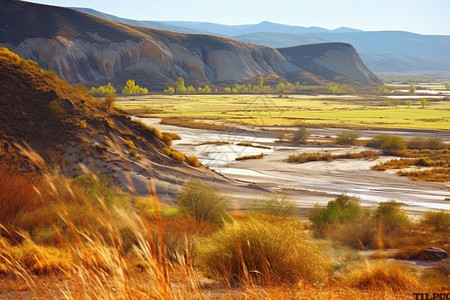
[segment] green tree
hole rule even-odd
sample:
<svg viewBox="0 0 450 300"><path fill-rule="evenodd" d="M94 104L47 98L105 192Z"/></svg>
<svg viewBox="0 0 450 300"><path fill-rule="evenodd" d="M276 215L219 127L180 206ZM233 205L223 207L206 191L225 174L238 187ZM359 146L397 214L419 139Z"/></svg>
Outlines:
<svg viewBox="0 0 450 300"><path fill-rule="evenodd" d="M176 92L175 91L174 87L170 86L166 89L164 89L164 93L167 94L172 95Z"/></svg>
<svg viewBox="0 0 450 300"><path fill-rule="evenodd" d="M407 100L405 103L408 108L410 108L411 104L412 106L412 101L411 100Z"/></svg>
<svg viewBox="0 0 450 300"><path fill-rule="evenodd" d="M261 75L259 75L258 78L258 86L261 90L263 88L264 80L263 76Z"/></svg>
<svg viewBox="0 0 450 300"><path fill-rule="evenodd" d="M231 87L226 87L223 89L224 93L231 93Z"/></svg>
<svg viewBox="0 0 450 300"><path fill-rule="evenodd" d="M446 90L450 90L450 84L445 84L445 88Z"/></svg>
<svg viewBox="0 0 450 300"><path fill-rule="evenodd" d="M383 86L379 88L377 92L377 93L382 94L389 94L390 92L389 88L385 87L387 86Z"/></svg>
<svg viewBox="0 0 450 300"><path fill-rule="evenodd" d="M284 93L285 89L285 84L282 82L280 82L276 87L277 90L280 95L280 96Z"/></svg>
<svg viewBox="0 0 450 300"><path fill-rule="evenodd" d="M410 87L410 92L411 94L415 94L416 90L416 86L411 84Z"/></svg>
<svg viewBox="0 0 450 300"><path fill-rule="evenodd" d="M187 213L195 218L198 223L205 221L219 223L221 222L226 214L226 210L228 201L226 197L217 192L218 191L199 181L189 181L182 189L180 194L178 197L178 205Z"/></svg>
<svg viewBox="0 0 450 300"><path fill-rule="evenodd" d="M211 93L211 89L209 85L205 85L203 88L199 86L198 88L198 92L201 93Z"/></svg>
<svg viewBox="0 0 450 300"><path fill-rule="evenodd" d="M130 80L127 80L126 84L122 90L122 94L126 95L129 94L146 94L148 93L148 89L147 88L143 88L138 85L136 85L134 80L128 79Z"/></svg>
<svg viewBox="0 0 450 300"><path fill-rule="evenodd" d="M195 93L196 92L195 88L191 85L187 87L187 92L190 93Z"/></svg>
<svg viewBox="0 0 450 300"><path fill-rule="evenodd" d="M176 82L175 85L176 85L175 89L177 94L182 94L186 92L187 88L185 86L185 82L183 78L182 77L178 77Z"/></svg>
<svg viewBox="0 0 450 300"><path fill-rule="evenodd" d="M92 87L89 91L89 93L94 96L97 97L105 96L109 94L115 94L116 92L116 90L109 81L107 85L100 86L96 88L94 87Z"/></svg>
<svg viewBox="0 0 450 300"><path fill-rule="evenodd" d="M421 106L422 104L422 108L424 108L427 104L427 99L425 98L421 98L420 101Z"/></svg>

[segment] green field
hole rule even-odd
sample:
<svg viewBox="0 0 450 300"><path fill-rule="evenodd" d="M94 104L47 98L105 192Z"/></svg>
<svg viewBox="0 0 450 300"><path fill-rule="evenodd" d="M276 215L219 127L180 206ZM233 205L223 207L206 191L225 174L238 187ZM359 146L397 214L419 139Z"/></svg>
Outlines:
<svg viewBox="0 0 450 300"><path fill-rule="evenodd" d="M153 95L118 98L116 107L140 116L164 118L165 117L182 117L200 120L213 120L222 122L244 124L259 126L296 126L301 125L313 127L327 126L353 128L389 128L450 130L450 101L439 100L428 98L428 104L423 109L417 98L401 99L397 106L387 104L387 98L379 95L292 95L281 97L274 95L210 95ZM405 100L411 100L412 104L408 109Z"/></svg>

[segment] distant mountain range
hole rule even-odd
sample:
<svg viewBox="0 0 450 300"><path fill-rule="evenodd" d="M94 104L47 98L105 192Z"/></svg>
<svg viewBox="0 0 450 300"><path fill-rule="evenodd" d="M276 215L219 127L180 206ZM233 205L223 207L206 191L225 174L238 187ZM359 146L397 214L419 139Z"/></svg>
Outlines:
<svg viewBox="0 0 450 300"><path fill-rule="evenodd" d="M129 20L102 13L91 9L81 8L75 8L81 11L115 21L134 25L166 30L182 33L190 33L197 34L201 33L212 34L231 38L242 41L276 48L287 47L316 43L337 42L350 43L355 47L366 66L373 71L378 73L397 72L450 72L450 36L434 35L422 35L401 31L364 31L344 27L333 30L317 27L309 27L291 26L267 22L251 25L239 25L233 26L210 23L175 21L166 21L162 22Z"/></svg>
<svg viewBox="0 0 450 300"><path fill-rule="evenodd" d="M382 83L362 62L354 48L348 43L328 43L313 45L298 46L286 49L278 49L205 34L187 34L130 25L94 16L71 9L38 4L15 0L0 1L0 45L4 46L24 57L32 59L43 67L54 71L63 79L73 83L83 82L88 85L111 82L117 87L122 87L129 78L134 79L138 85L144 86L153 91L159 91L175 82L178 77L183 77L187 85L226 85L254 81L260 75L270 78L273 84L283 80L305 84L315 84L326 85L334 82L354 84L377 85Z"/></svg>

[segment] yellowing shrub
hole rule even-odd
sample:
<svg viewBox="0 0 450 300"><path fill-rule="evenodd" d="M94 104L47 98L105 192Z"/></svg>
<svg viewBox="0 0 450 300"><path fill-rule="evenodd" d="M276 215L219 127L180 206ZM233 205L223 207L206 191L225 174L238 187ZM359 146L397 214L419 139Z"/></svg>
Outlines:
<svg viewBox="0 0 450 300"><path fill-rule="evenodd" d="M286 222L281 225L252 219L225 225L222 229L205 239L200 240L198 244L196 261L201 270L207 275L229 284L234 283L242 284L257 283L262 285L287 283L294 284L303 281L313 283L325 280L329 274L330 264L327 256L321 252L309 238L300 230L301 226L298 222Z"/></svg>

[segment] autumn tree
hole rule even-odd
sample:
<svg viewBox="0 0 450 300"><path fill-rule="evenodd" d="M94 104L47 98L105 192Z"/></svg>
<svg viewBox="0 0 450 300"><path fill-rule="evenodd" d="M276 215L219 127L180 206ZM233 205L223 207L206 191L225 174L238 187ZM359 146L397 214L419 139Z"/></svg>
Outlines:
<svg viewBox="0 0 450 300"><path fill-rule="evenodd" d="M261 75L259 75L258 78L258 86L261 90L263 88L264 80L263 76Z"/></svg>
<svg viewBox="0 0 450 300"><path fill-rule="evenodd" d="M138 85L136 85L134 80L128 79L130 80L127 80L126 84L122 90L122 94L126 95L131 94L147 94L149 89L141 87Z"/></svg>
<svg viewBox="0 0 450 300"><path fill-rule="evenodd" d="M420 101L421 106L422 104L422 108L424 108L427 104L427 99L425 98L421 98Z"/></svg>
<svg viewBox="0 0 450 300"><path fill-rule="evenodd" d="M187 90L187 88L185 86L184 78L180 77L179 76L176 82L176 90L177 94L182 94L186 92Z"/></svg>
<svg viewBox="0 0 450 300"><path fill-rule="evenodd" d="M105 95L111 94L115 94L116 92L116 90L113 85L112 85L109 81L107 85L100 86L96 88L97 87L92 87L89 91L90 94L96 97L107 96Z"/></svg>
<svg viewBox="0 0 450 300"><path fill-rule="evenodd" d="M405 103L408 108L410 108L411 104L412 106L412 101L411 100L407 100Z"/></svg>
<svg viewBox="0 0 450 300"><path fill-rule="evenodd" d="M167 94L172 95L176 92L175 91L174 87L170 86L166 89L164 89L164 93Z"/></svg>
<svg viewBox="0 0 450 300"><path fill-rule="evenodd" d="M276 87L277 91L279 92L280 96L284 93L285 89L285 84L282 82L280 82Z"/></svg>

